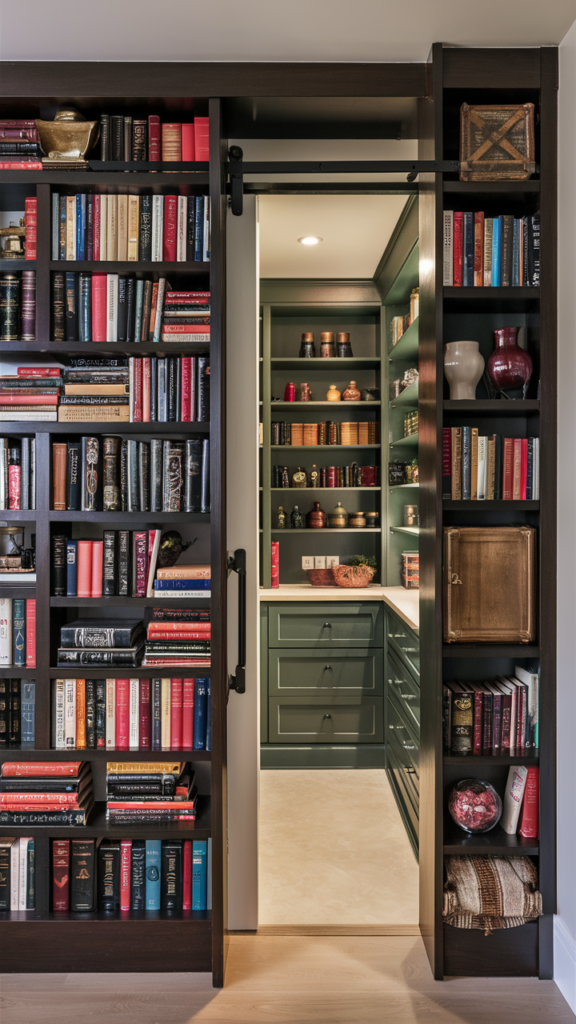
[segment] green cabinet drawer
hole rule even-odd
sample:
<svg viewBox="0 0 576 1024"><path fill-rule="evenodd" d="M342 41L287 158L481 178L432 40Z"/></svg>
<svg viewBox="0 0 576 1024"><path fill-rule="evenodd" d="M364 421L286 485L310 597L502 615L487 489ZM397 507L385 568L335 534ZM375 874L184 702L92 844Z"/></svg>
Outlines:
<svg viewBox="0 0 576 1024"><path fill-rule="evenodd" d="M418 635L392 613L388 610L387 619L387 635L388 649L392 650L402 662L408 666L418 683L420 679L420 651Z"/></svg>
<svg viewBox="0 0 576 1024"><path fill-rule="evenodd" d="M384 680L383 651L379 649L355 648L345 651L340 648L329 648L321 650L285 650L273 649L268 652L268 695L292 696L298 698L303 694L312 695L316 693L321 701L324 695L334 691L347 694L349 698L355 695L383 695Z"/></svg>
<svg viewBox="0 0 576 1024"><path fill-rule="evenodd" d="M398 761L411 773L415 775L417 781L419 777L419 742L403 719L394 701L390 698L387 703L387 741L391 743Z"/></svg>
<svg viewBox="0 0 576 1024"><path fill-rule="evenodd" d="M409 838L417 857L418 855L419 817L419 802L410 785L409 777L403 767L396 759L393 752L387 744L388 778Z"/></svg>
<svg viewBox="0 0 576 1024"><path fill-rule="evenodd" d="M333 693L331 697L320 702L317 696L295 698L269 697L269 742L276 743L328 744L337 743L354 744L383 742L383 697L363 697L355 701L340 694Z"/></svg>
<svg viewBox="0 0 576 1024"><path fill-rule="evenodd" d="M420 688L404 665L389 650L387 661L387 680L388 690L393 696L402 710L403 716L411 725L415 729L416 735L419 735L420 723Z"/></svg>
<svg viewBox="0 0 576 1024"><path fill-rule="evenodd" d="M383 605L375 602L333 601L329 603L306 602L280 603L270 603L268 609L269 646L273 648L332 647L383 647Z"/></svg>

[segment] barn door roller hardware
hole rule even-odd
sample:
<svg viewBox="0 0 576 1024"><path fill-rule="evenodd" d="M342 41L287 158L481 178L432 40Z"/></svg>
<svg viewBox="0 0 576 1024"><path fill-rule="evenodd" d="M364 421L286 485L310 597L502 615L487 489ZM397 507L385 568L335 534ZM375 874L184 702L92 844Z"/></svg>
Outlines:
<svg viewBox="0 0 576 1024"><path fill-rule="evenodd" d="M231 208L234 215L241 216L243 209L243 179L245 174L280 175L297 174L360 174L405 173L407 182L414 182L418 174L431 173L453 173L459 170L458 160L438 161L419 161L397 160L367 161L286 161L244 162L242 147L233 146L229 148L227 169L230 179Z"/></svg>

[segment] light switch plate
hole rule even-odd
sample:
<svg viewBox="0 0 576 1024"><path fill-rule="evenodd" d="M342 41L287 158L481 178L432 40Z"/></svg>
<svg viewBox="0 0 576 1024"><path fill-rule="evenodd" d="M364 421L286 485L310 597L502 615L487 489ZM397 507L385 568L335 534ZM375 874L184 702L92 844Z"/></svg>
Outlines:
<svg viewBox="0 0 576 1024"><path fill-rule="evenodd" d="M339 556L333 555L335 556L326 556L326 567L329 568L339 565Z"/></svg>
<svg viewBox="0 0 576 1024"><path fill-rule="evenodd" d="M326 569L326 556L314 556L314 569Z"/></svg>
<svg viewBox="0 0 576 1024"><path fill-rule="evenodd" d="M314 556L302 556L302 570L310 570L314 568Z"/></svg>

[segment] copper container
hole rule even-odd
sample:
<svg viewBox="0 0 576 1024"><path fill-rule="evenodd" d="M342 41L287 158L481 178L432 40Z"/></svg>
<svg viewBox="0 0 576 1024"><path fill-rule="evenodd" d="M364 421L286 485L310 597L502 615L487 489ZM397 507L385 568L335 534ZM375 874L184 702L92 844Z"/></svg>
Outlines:
<svg viewBox="0 0 576 1024"><path fill-rule="evenodd" d="M321 357L330 358L335 356L334 334L331 332L321 332Z"/></svg>
<svg viewBox="0 0 576 1024"><path fill-rule="evenodd" d="M362 528L366 527L367 523L366 518L363 512L359 511L360 512L351 512L348 517L348 523L349 527L358 528Z"/></svg>
<svg viewBox="0 0 576 1024"><path fill-rule="evenodd" d="M313 502L313 509L307 513L306 520L306 524L307 528L318 529L325 527L327 519L326 513L321 508L319 502Z"/></svg>
<svg viewBox="0 0 576 1024"><path fill-rule="evenodd" d="M367 512L366 515L366 521L367 527L371 528L375 528L379 527L379 512Z"/></svg>
<svg viewBox="0 0 576 1024"><path fill-rule="evenodd" d="M338 357L352 357L353 353L350 341L350 334L347 332L339 332L337 336L337 353Z"/></svg>
<svg viewBox="0 0 576 1024"><path fill-rule="evenodd" d="M345 528L347 524L347 512L342 506L341 502L338 502L336 506L328 515L327 520L327 524L329 528Z"/></svg>
<svg viewBox="0 0 576 1024"><path fill-rule="evenodd" d="M315 356L314 334L311 332L303 332L301 338L301 342L299 354L300 358L314 358Z"/></svg>

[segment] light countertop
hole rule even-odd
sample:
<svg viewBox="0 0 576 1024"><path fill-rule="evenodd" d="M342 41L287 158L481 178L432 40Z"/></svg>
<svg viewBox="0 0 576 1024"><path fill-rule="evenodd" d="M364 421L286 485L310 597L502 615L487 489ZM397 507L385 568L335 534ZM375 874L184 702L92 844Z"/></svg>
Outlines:
<svg viewBox="0 0 576 1024"><path fill-rule="evenodd" d="M338 601L384 601L411 629L419 630L419 591L406 589L400 586L388 587L373 585L363 588L319 587L313 587L309 584L292 584L273 589L260 588L259 595L261 601L309 601L313 602Z"/></svg>

